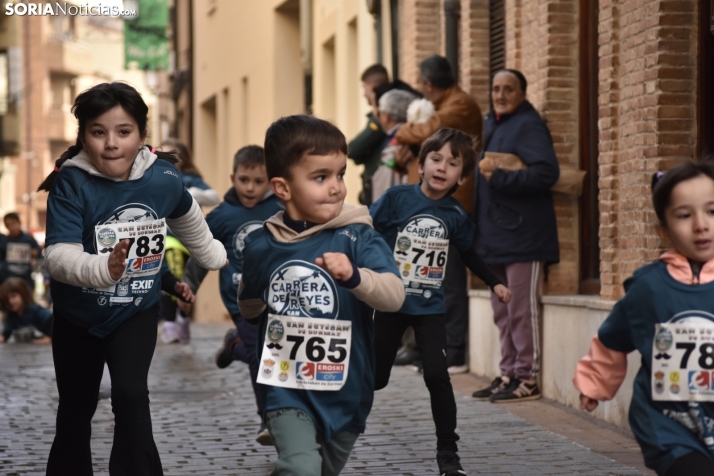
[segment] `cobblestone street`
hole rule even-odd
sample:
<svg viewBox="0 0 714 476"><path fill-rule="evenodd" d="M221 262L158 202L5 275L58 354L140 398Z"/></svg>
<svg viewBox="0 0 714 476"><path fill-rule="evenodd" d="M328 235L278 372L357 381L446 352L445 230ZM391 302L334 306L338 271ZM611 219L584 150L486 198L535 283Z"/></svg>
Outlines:
<svg viewBox="0 0 714 476"><path fill-rule="evenodd" d="M192 343L186 346L158 344L150 373L150 384L154 432L166 475L268 475L275 457L274 448L260 446L253 440L259 426L245 364L235 363L225 370L218 370L213 363L213 354L227 325L194 325ZM469 376L458 376L455 383L459 415L460 453L467 474L504 475L630 475L653 474L619 463L505 409L529 404L501 406L473 400L462 391ZM57 397L50 347L8 343L0 347L0 475L42 475L53 436ZM436 475L434 427L431 419L428 394L420 375L405 369L394 369L391 384L377 395L366 433L360 438L343 475ZM95 473L106 474L112 438L113 419L108 393L109 385L106 379L102 386L101 398L93 423L93 446ZM615 444L634 461L638 461L636 444L615 431L603 429L626 442ZM560 412L561 418L572 422L578 419L546 403L531 402L532 413ZM603 425L592 424L596 430Z"/></svg>

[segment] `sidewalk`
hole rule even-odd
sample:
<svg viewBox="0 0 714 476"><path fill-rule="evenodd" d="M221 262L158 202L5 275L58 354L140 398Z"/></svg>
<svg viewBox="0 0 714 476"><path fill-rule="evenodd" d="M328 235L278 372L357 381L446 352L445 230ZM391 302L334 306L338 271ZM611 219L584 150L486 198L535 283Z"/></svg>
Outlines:
<svg viewBox="0 0 714 476"><path fill-rule="evenodd" d="M166 475L269 475L275 456L274 448L260 446L253 439L259 427L246 364L235 363L223 371L214 367L213 358L227 325L194 325L191 345L158 345L150 374L150 384L154 432ZM469 394L484 382L470 375L461 375L454 378L459 416L460 452L467 474L502 475L629 475L652 474L644 471L636 442L626 432L598 422L587 416L546 401L501 405L474 401ZM0 475L42 475L53 437L57 397L50 348L31 345L0 344ZM389 387L377 393L367 432L358 442L343 475L436 475L434 426L431 417L428 394L420 374L395 367ZM92 447L94 455L95 474L106 474L114 422L105 384L94 419Z"/></svg>

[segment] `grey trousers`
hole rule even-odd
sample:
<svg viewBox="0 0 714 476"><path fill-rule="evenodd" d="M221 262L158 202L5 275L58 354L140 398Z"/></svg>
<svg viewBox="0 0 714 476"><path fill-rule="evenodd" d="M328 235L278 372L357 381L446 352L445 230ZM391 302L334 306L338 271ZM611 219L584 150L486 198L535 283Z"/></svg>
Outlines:
<svg viewBox="0 0 714 476"><path fill-rule="evenodd" d="M493 271L512 292L512 300L508 305L501 303L495 295L491 293L491 301L494 313L494 320L499 330L502 356L500 366L502 376L513 377L524 380L534 379L538 377L540 369L540 330L541 308L540 303L544 264L543 262L522 262L503 265L490 265Z"/></svg>

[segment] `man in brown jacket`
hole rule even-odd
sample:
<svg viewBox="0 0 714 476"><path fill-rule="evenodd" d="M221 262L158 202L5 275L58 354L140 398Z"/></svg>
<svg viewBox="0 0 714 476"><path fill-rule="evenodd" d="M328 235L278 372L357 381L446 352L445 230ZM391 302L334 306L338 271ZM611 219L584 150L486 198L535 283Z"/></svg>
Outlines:
<svg viewBox="0 0 714 476"><path fill-rule="evenodd" d="M404 123L395 136L400 143L407 145L419 145L430 136L441 128L453 128L465 132L474 138L477 151L482 147L483 118L479 106L473 97L458 86L448 60L440 55L433 55L420 63L420 90L435 106L435 114L422 124ZM446 307L447 346L446 353L450 373L459 373L468 371L466 359L466 336L468 329L468 299L466 285L467 278L466 269L456 252L449 252L444 284ZM473 207L473 179L469 179L452 195L471 213ZM403 147L401 153L397 155L397 161L405 167L414 158L408 147ZM415 167L410 167L409 182L413 183L419 180Z"/></svg>

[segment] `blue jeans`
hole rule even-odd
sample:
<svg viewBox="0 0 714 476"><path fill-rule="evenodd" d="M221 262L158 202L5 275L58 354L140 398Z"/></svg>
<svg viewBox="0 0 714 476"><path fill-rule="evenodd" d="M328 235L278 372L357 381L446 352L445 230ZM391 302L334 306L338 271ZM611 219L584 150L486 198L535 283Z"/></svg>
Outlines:
<svg viewBox="0 0 714 476"><path fill-rule="evenodd" d="M301 410L293 408L287 408L267 412L266 418L271 437L278 453L278 458L271 476L338 476L346 463L359 434L346 431L334 434L329 442L325 441L309 415Z"/></svg>
<svg viewBox="0 0 714 476"><path fill-rule="evenodd" d="M257 383L257 379L259 368L259 360L256 353L257 333L257 327L249 323L240 315L232 315L231 318L235 324L239 335L241 339L233 348L234 359L247 363L249 367L250 375L259 415L263 421L267 396L265 385Z"/></svg>

